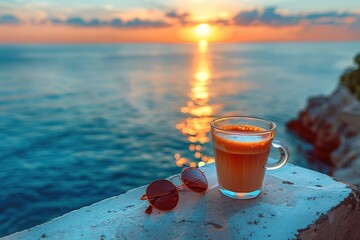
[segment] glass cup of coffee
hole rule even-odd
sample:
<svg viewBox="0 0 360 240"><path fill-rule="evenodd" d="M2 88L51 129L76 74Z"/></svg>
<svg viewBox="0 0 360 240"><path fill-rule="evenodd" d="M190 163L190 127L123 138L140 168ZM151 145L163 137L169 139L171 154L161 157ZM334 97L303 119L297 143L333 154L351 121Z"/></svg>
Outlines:
<svg viewBox="0 0 360 240"><path fill-rule="evenodd" d="M265 174L265 170L272 170L277 169L285 165L289 157L289 149L282 143L273 139L276 131L276 123L259 118L243 116L233 116L231 117L223 117L215 119L211 122L211 129L216 168L219 186L220 191L225 195L237 199L249 199L254 198L260 194ZM280 151L280 157L276 163L267 163L271 147L272 146L276 148Z"/></svg>

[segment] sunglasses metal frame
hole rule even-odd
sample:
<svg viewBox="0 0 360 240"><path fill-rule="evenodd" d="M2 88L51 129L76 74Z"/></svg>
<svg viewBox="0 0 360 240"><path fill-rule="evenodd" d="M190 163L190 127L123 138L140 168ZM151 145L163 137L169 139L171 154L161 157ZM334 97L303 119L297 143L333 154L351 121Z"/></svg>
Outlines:
<svg viewBox="0 0 360 240"><path fill-rule="evenodd" d="M190 168L200 172L203 176L206 181L206 184L208 188L208 182L206 177L203 171L197 168L193 167L187 167L183 169L181 173L174 176L169 179L170 180L164 179L156 180L151 183L153 183L159 181L167 181L174 185L177 191L184 189L184 188L190 191L198 193L204 193L208 190L207 189L203 192L197 192L193 190L186 185L181 177L184 171ZM152 213L153 208L154 208L159 211L163 212L167 212L171 211L178 206L178 201L175 206L175 207L169 210L162 210L156 207L150 202L145 193L140 198L140 200L147 200L149 204L149 206L145 211L145 213L150 214ZM171 181L174 179L177 178L178 178L182 181L181 185L177 186ZM166 195L170 193L171 192L167 192L162 194L161 194L151 197L158 197Z"/></svg>

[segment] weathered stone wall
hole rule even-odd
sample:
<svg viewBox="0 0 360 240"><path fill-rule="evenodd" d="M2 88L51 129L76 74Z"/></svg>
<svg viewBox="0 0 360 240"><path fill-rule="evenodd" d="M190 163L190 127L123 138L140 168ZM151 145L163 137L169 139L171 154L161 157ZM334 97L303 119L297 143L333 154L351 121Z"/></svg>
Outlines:
<svg viewBox="0 0 360 240"><path fill-rule="evenodd" d="M210 186L205 195L187 191L179 191L179 204L173 211L166 213L160 213L155 211L150 215L143 213L149 204L139 199L145 191L146 186L134 189L124 194L107 199L64 215L49 222L27 230L5 237L4 240L39 239L161 239L274 239L278 240L287 239L338 239L355 240L360 238L360 195L358 191L350 186L323 174L289 164L278 170L267 172L262 194L255 199L247 200L237 200L226 197L219 192L214 163L203 167Z"/></svg>

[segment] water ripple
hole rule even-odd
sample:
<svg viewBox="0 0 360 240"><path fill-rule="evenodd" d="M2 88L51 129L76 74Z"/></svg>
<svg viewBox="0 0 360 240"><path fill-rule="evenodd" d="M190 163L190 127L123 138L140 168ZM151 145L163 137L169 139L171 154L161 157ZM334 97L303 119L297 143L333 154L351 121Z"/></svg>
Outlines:
<svg viewBox="0 0 360 240"><path fill-rule="evenodd" d="M189 141L175 126L188 117L180 111L188 102L194 76L194 66L202 67L203 61L196 62L197 49L190 45L100 45L0 46L0 157L0 237L44 222L70 211L150 182L177 173L181 170L174 164L174 154L179 152L194 159L193 152L189 152ZM335 43L300 44L241 44L209 46L208 67L212 74L208 84L209 106L223 106L216 115L233 114L255 115L275 121L278 125L277 138L287 143L292 153L292 162L306 166L303 153L296 146L302 142L286 132L285 122L296 116L298 109L303 106L308 96L330 92L336 83L339 70L334 63L348 61L360 47L360 43L347 43L343 45ZM211 142L207 142L202 148L202 154L212 156Z"/></svg>

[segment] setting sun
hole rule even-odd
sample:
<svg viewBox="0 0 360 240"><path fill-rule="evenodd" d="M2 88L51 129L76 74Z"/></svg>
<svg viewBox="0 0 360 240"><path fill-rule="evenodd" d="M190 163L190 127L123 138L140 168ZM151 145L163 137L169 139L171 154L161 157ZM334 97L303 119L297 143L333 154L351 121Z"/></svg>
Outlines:
<svg viewBox="0 0 360 240"><path fill-rule="evenodd" d="M198 36L202 37L206 37L210 34L211 28L209 24L207 24L203 23L203 24L198 25L196 29L196 32Z"/></svg>

